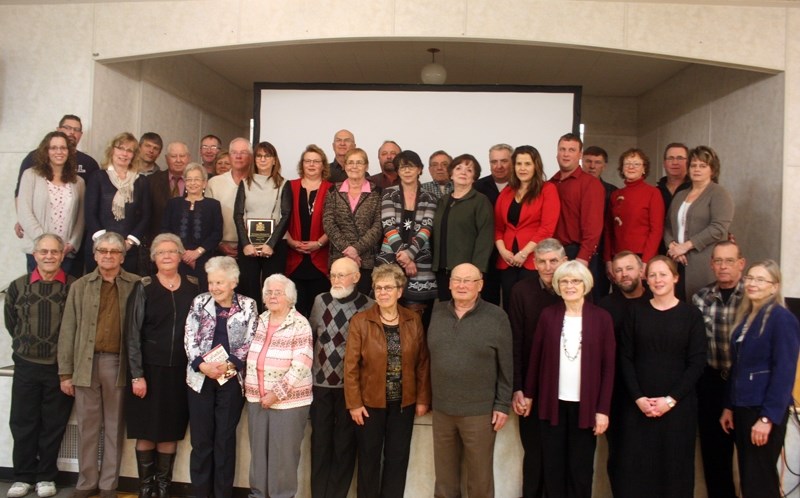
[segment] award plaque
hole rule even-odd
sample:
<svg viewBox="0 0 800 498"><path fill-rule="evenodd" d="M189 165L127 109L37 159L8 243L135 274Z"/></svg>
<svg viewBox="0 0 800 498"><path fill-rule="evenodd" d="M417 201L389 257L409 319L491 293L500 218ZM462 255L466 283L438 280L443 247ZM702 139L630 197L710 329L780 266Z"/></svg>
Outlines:
<svg viewBox="0 0 800 498"><path fill-rule="evenodd" d="M273 232L274 223L273 219L250 218L246 220L247 232L250 243L256 246L260 246L266 244Z"/></svg>

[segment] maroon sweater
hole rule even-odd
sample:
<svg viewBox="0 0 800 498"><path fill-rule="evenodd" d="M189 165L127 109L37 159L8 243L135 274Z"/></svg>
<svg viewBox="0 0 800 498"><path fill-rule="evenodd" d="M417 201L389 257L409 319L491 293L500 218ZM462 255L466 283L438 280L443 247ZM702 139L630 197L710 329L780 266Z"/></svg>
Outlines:
<svg viewBox="0 0 800 498"><path fill-rule="evenodd" d="M606 311L586 301L583 306L582 317L581 379L578 428L594 428L596 412L609 415L614 379L616 345L612 318ZM524 395L538 403L540 419L550 421L552 425L558 425L558 393L561 334L566 309L565 304L561 302L544 309L540 317L534 338L524 391Z"/></svg>

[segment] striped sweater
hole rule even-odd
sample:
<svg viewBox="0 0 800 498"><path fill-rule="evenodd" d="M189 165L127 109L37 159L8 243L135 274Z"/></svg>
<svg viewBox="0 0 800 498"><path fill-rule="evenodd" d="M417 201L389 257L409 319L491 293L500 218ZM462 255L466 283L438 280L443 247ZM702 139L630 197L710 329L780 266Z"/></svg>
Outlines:
<svg viewBox="0 0 800 498"><path fill-rule="evenodd" d="M311 386L312 340L311 328L306 318L293 308L271 337L269 344L265 344L268 334L269 310L265 311L259 318L257 331L251 344L247 358L244 390L247 400L251 402L259 402L262 394L271 391L278 397L279 401L271 405L270 409L287 409L310 405L312 398Z"/></svg>

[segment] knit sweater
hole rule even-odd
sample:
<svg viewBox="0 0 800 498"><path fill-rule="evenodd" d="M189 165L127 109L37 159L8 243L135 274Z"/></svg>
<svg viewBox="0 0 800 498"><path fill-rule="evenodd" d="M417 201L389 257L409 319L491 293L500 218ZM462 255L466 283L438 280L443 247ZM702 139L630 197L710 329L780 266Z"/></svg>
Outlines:
<svg viewBox="0 0 800 498"><path fill-rule="evenodd" d="M437 303L434 308L428 332L428 343L430 355L432 392L432 406L438 411L454 416L469 416L486 415L494 411L508 413L512 396L513 361L512 356L512 334L507 314L500 308L478 298L475 307L459 319L451 301Z"/></svg>
<svg viewBox="0 0 800 498"><path fill-rule="evenodd" d="M330 293L323 293L316 297L309 317L314 341L314 352L312 368L314 386L333 388L342 388L344 383L344 361L350 318L357 313L366 310L375 303L371 298L354 290L352 294L341 300L333 298Z"/></svg>
<svg viewBox="0 0 800 498"><path fill-rule="evenodd" d="M259 317L258 328L248 351L244 389L248 402L258 402L265 393L271 391L277 396L278 401L271 405L269 409L287 409L310 405L312 398L311 386L312 336L308 321L298 312L293 307L269 339L268 336L270 310L266 311Z"/></svg>
<svg viewBox="0 0 800 498"><path fill-rule="evenodd" d="M69 275L66 286L58 281L46 281L40 280L31 284L31 275L27 274L13 281L8 288L5 301L5 325L12 338L12 349L15 355L33 363L54 365L57 359L56 354L60 327L65 303L68 293L69 286L75 279Z"/></svg>

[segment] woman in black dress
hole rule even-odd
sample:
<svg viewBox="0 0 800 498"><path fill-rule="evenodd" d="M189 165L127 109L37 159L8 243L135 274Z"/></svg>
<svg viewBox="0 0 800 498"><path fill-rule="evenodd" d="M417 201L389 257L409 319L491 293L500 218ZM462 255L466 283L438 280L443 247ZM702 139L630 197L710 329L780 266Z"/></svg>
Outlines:
<svg viewBox="0 0 800 498"><path fill-rule="evenodd" d="M206 292L208 288L207 275L204 268L206 261L215 254L215 250L221 241L223 220L219 200L203 197L207 183L208 175L204 167L198 163L191 163L186 166L183 175L186 193L184 197L175 197L168 200L164 214L161 231L176 234L180 239L186 249L181 258L180 271L182 275L191 275L197 278L200 292Z"/></svg>
<svg viewBox="0 0 800 498"><path fill-rule="evenodd" d="M151 246L151 257L157 269L157 273L138 282L128 301L128 319L126 334L132 389L127 392L126 409L127 435L128 439L136 439L136 456L140 481L139 498L149 498L154 493L160 498L168 498L177 443L184 438L188 421L188 412L185 383L185 375L187 360L183 346L185 321L193 299L198 294L197 279L180 275L178 268L184 249L179 238L171 233L156 236Z"/></svg>
<svg viewBox="0 0 800 498"><path fill-rule="evenodd" d="M664 256L656 256L649 261L646 271L648 285L654 295L651 300L632 304L621 340L620 370L629 398L625 398L619 426L625 429L620 435L619 493L615 489L615 497L622 498L648 496L654 498L692 498L694 490L694 478L697 407L695 385L706 363L706 338L703 318L698 309L679 300L674 293L678 275L675 262Z"/></svg>

